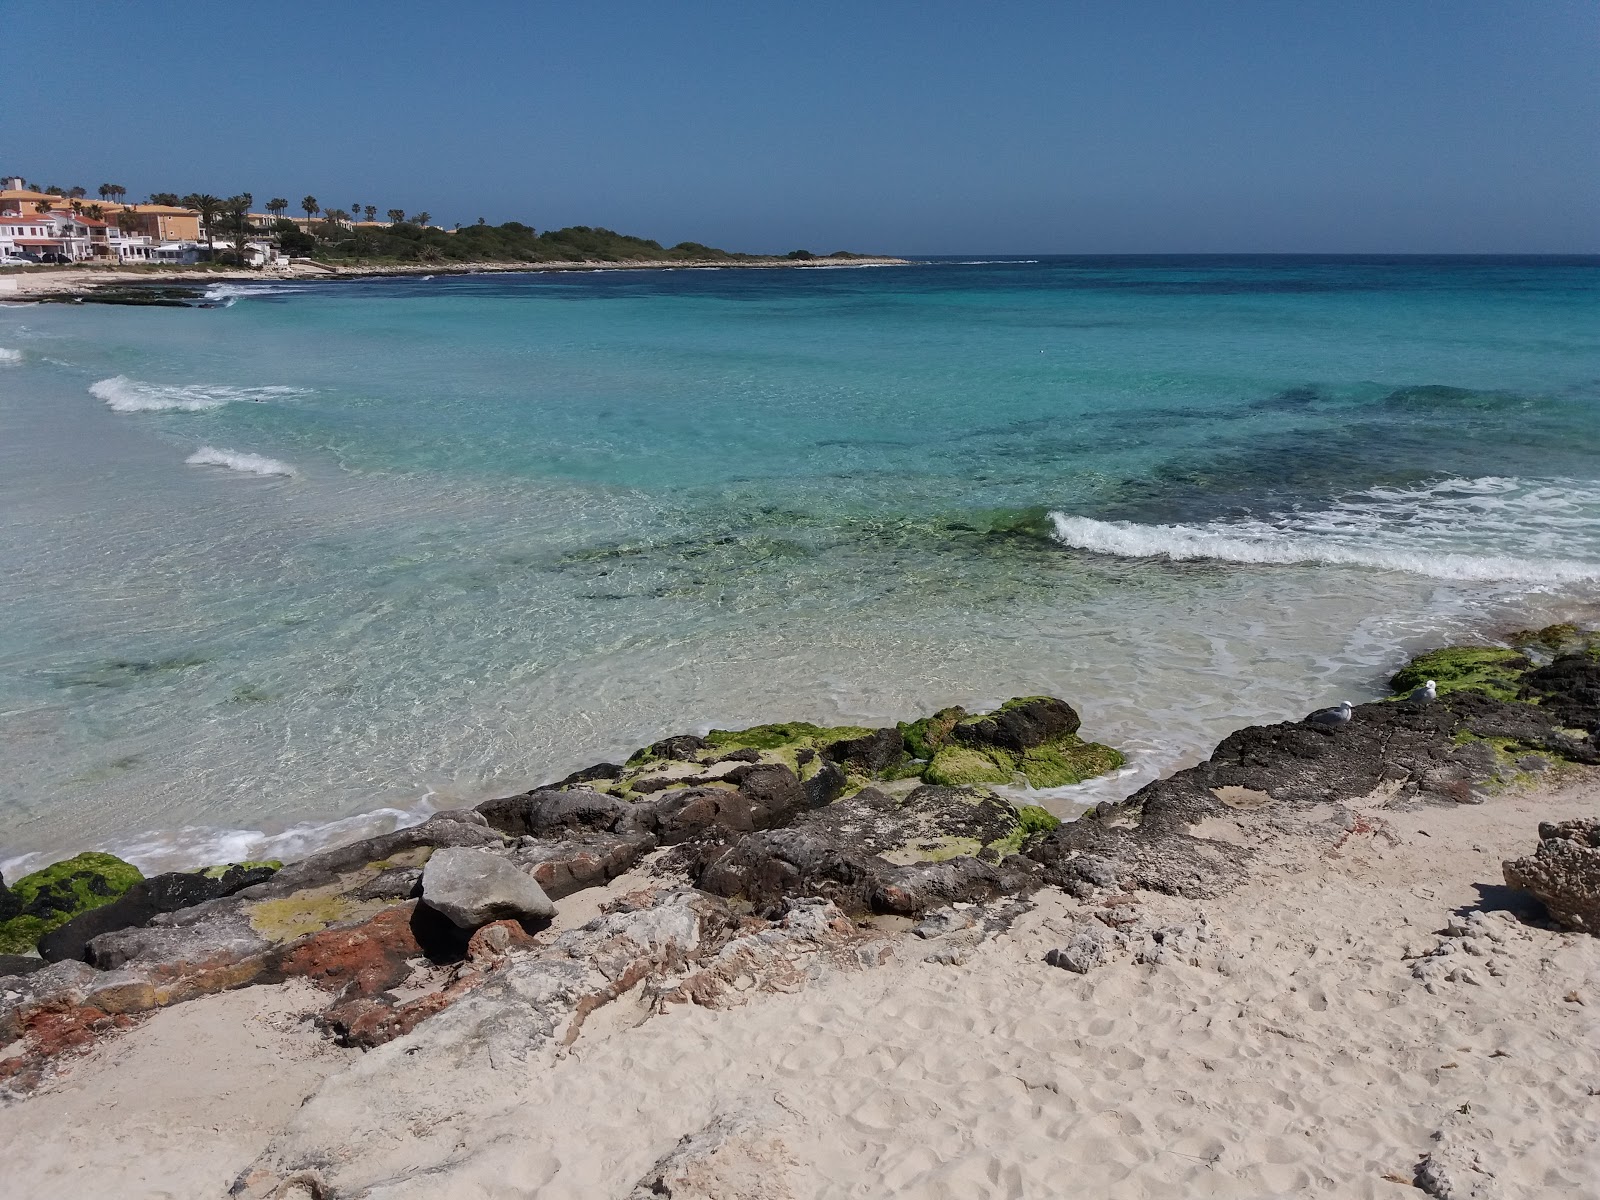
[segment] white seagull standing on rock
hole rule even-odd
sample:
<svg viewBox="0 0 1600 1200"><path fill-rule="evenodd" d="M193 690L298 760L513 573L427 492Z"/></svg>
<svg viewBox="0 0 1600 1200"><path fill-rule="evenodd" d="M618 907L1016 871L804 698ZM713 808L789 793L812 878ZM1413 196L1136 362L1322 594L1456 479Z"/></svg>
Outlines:
<svg viewBox="0 0 1600 1200"><path fill-rule="evenodd" d="M1352 720L1353 708L1349 701L1341 701L1340 706L1316 711L1305 718L1306 723L1333 728L1344 726Z"/></svg>
<svg viewBox="0 0 1600 1200"><path fill-rule="evenodd" d="M1436 681L1429 679L1422 686L1416 689L1409 695L1408 700L1414 702L1430 702L1437 699L1437 688Z"/></svg>

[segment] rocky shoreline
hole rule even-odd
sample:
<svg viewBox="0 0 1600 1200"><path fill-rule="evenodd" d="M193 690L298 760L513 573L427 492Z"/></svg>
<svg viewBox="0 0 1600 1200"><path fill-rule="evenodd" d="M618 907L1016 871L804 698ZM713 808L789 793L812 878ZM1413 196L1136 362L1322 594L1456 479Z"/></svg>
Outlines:
<svg viewBox="0 0 1600 1200"><path fill-rule="evenodd" d="M88 267L43 268L0 276L0 300L58 303L92 302L146 306L192 307L202 304L205 286L216 283L295 283L390 277L631 270L798 269L910 266L913 260L866 255L841 258L818 256L803 261L781 257L755 257L738 260L493 262L345 265L303 262L259 270L231 269L219 270L175 267L133 271L128 269Z"/></svg>
<svg viewBox="0 0 1600 1200"><path fill-rule="evenodd" d="M866 970L904 953L908 933L933 962L957 962L1052 890L1097 907L1096 918L1064 928L1046 960L1071 975L1087 974L1122 953L1158 962L1207 952L1204 923L1145 927L1133 914L1142 895L1204 900L1239 890L1269 857L1290 845L1330 853L1373 833L1383 814L1471 808L1512 790L1600 765L1600 636L1558 625L1499 646L1451 647L1420 656L1394 677L1395 698L1355 707L1347 723L1293 722L1240 729L1207 760L1067 824L1014 799L1013 785L1059 786L1116 768L1121 756L1080 736L1077 712L1060 699L1027 696L980 715L952 709L887 728L823 728L799 722L668 738L555 783L286 864L237 864L146 879L109 856L81 856L0 888L0 945L16 952L31 936L41 957L13 953L0 960L0 1079L10 1102L24 1100L69 1067L76 1052L171 1005L242 987L306 980L323 994L314 1022L337 1045L372 1050L359 1072L389 1081L474 1049L493 1069L575 1043L587 1022L625 996L645 996L649 1011L735 1006L762 992L792 991L827 972ZM1504 864L1505 882L1528 893L1528 913L1593 933L1600 913L1600 825L1581 819L1540 828L1536 853ZM278 1143L236 1181L235 1196L374 1195L339 1183L339 1154L303 1140ZM1431 990L1473 969L1430 950L1415 970ZM1437 681L1437 700L1410 696L1428 678Z"/></svg>

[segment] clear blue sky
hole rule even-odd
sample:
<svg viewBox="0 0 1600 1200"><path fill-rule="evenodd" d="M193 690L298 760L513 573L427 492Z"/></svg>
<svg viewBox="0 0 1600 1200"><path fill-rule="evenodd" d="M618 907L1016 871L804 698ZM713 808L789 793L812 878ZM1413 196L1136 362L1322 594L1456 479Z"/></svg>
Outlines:
<svg viewBox="0 0 1600 1200"><path fill-rule="evenodd" d="M779 2L187 4L160 0L41 9L23 0L0 0L0 13L45 21L34 34L8 27L6 107L20 114L0 132L0 169L46 185L121 183L137 198L156 190L277 195L429 211L437 222L523 219L540 228L578 223L751 250L852 248L904 252L1600 252L1600 3L1589 0L1099 0L1093 3ZM82 20L85 28L58 38L41 31Z"/></svg>

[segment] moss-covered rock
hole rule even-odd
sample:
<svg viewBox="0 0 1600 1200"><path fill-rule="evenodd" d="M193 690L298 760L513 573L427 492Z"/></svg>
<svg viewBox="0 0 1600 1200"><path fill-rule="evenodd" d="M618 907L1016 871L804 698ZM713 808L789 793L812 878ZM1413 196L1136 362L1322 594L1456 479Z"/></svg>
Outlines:
<svg viewBox="0 0 1600 1200"><path fill-rule="evenodd" d="M1519 650L1496 647L1470 646L1450 646L1418 655L1391 678L1391 686L1396 693L1408 693L1433 678L1441 695L1453 692L1473 692L1503 701L1516 700L1523 675L1534 664Z"/></svg>
<svg viewBox="0 0 1600 1200"><path fill-rule="evenodd" d="M1592 637L1573 623L1564 622L1550 625L1536 630L1522 630L1509 636L1507 640L1518 649L1540 649L1553 654L1580 652L1590 648Z"/></svg>
<svg viewBox="0 0 1600 1200"><path fill-rule="evenodd" d="M836 742L868 737L875 731L859 726L825 727L799 721L761 725L739 730L712 730L704 738L706 745L720 751L748 748L759 750L771 750L788 747L817 749Z"/></svg>
<svg viewBox="0 0 1600 1200"><path fill-rule="evenodd" d="M940 748L947 743L955 726L967 717L967 711L959 706L952 706L940 710L932 715L899 725L907 752L916 759L931 760Z"/></svg>
<svg viewBox="0 0 1600 1200"><path fill-rule="evenodd" d="M1045 788L1068 786L1122 768L1126 759L1120 751L1102 744L1083 741L1075 736L1068 736L1042 746L1031 749L1021 756L1019 766L1030 787Z"/></svg>
<svg viewBox="0 0 1600 1200"><path fill-rule="evenodd" d="M1017 773L1016 758L1005 751L976 748L951 744L939 749L923 772L922 777L925 782L948 787L1011 783Z"/></svg>
<svg viewBox="0 0 1600 1200"><path fill-rule="evenodd" d="M115 901L144 878L137 868L108 853L88 852L19 878L9 889L17 913L0 925L0 953L21 953L34 949L39 938L80 914Z"/></svg>
<svg viewBox="0 0 1600 1200"><path fill-rule="evenodd" d="M1125 762L1124 756L1113 747L1083 741L1074 735L1069 735L1019 753L996 747L978 747L950 744L938 751L923 773L925 782L949 786L1024 783L1031 788L1053 788L1073 785L1120 768Z"/></svg>

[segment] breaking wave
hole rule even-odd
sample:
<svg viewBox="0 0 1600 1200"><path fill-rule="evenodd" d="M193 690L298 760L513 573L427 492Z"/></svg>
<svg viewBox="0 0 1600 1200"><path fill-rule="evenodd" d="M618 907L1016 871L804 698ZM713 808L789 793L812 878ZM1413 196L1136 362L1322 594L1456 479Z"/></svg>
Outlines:
<svg viewBox="0 0 1600 1200"><path fill-rule="evenodd" d="M289 465L262 455L203 446L185 460L186 464L220 466L236 471L265 476L294 476L297 470Z"/></svg>
<svg viewBox="0 0 1600 1200"><path fill-rule="evenodd" d="M22 351L15 349L0 347L0 365L13 365L21 362L23 358Z"/></svg>
<svg viewBox="0 0 1600 1200"><path fill-rule="evenodd" d="M257 283L238 284L216 283L207 286L204 292L204 299L214 302L226 302L230 304L240 298L299 294L310 290L304 285Z"/></svg>
<svg viewBox="0 0 1600 1200"><path fill-rule="evenodd" d="M307 389L280 386L258 387L240 387L216 385L161 385L132 380L123 375L96 382L89 387L88 392L117 412L200 411L217 408L234 401L263 401L307 394Z"/></svg>
<svg viewBox="0 0 1600 1200"><path fill-rule="evenodd" d="M1056 540L1070 548L1121 557L1251 564L1326 564L1391 570L1453 581L1500 581L1552 585L1600 580L1600 486L1576 481L1526 482L1515 478L1489 477L1471 480L1452 479L1410 488L1377 488L1350 494L1321 510L1293 510L1198 525L1153 525L1051 513Z"/></svg>

